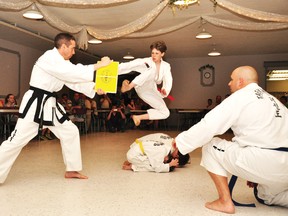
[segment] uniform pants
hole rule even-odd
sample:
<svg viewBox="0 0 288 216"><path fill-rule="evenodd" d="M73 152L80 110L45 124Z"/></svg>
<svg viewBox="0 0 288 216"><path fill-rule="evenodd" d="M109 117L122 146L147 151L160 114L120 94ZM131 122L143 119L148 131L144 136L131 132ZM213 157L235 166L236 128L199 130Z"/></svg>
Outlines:
<svg viewBox="0 0 288 216"><path fill-rule="evenodd" d="M154 171L151 166L150 163L149 158L145 155L143 155L140 148L138 144L134 142L130 147L129 151L127 153L127 159L132 165L133 172L134 171Z"/></svg>
<svg viewBox="0 0 288 216"><path fill-rule="evenodd" d="M201 165L206 168L210 172L222 176L228 176L229 173L251 182L258 183L257 190L258 188L258 197L263 200L266 205L276 205L288 207L288 153L273 150L269 150L253 147L240 147L238 144L218 138L213 138L211 142L203 146L202 151L202 156Z"/></svg>
<svg viewBox="0 0 288 216"><path fill-rule="evenodd" d="M141 99L152 107L152 109L148 109L147 111L149 115L149 120L157 120L169 118L170 112L157 88L155 81L154 82L155 76L155 71L150 69L139 75L135 78L132 82L136 84L135 90L137 94Z"/></svg>
<svg viewBox="0 0 288 216"><path fill-rule="evenodd" d="M13 164L20 153L23 147L32 139L38 134L38 129L39 125L26 119L19 118L16 125L14 130L9 138L1 144L0 149L0 183L3 183L6 179ZM82 168L82 164L79 132L76 126L70 121L66 121L62 124L56 122L57 126L49 126L48 128L53 132L55 136L59 138L60 140L64 162L66 166L66 171L80 171Z"/></svg>

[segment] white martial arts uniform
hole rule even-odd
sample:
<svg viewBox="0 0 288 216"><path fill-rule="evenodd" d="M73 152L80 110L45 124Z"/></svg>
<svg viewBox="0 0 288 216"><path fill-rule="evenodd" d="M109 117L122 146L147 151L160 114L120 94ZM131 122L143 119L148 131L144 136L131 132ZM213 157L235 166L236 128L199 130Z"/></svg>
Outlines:
<svg viewBox="0 0 288 216"><path fill-rule="evenodd" d="M267 205L279 205L288 207L288 152L273 150L281 147L288 148L288 110L282 103L266 92L255 83L252 83L234 93L212 110L197 124L188 130L183 132L176 137L176 143L179 150L183 155L199 147L203 146L202 151L202 158L201 165L205 167L208 171L221 176L227 176L228 172L249 181L258 183L258 197L264 200ZM222 134L230 128L234 131L234 136L231 142L218 138L212 138L216 135Z"/></svg>
<svg viewBox="0 0 288 216"><path fill-rule="evenodd" d="M170 112L165 103L163 99L163 95L157 90L157 86L163 82L162 87L166 92L168 97L172 87L172 80L171 69L170 64L161 59L160 71L158 75L156 65L153 61L151 57L149 58L136 59L126 63L122 63L119 65L118 74L119 75L130 73L132 71L136 71L140 73L132 82L136 84L135 90L140 98L145 102L150 105L153 109L148 109L147 111L149 115L149 119L152 120L160 119L164 119L169 118Z"/></svg>
<svg viewBox="0 0 288 216"><path fill-rule="evenodd" d="M127 153L127 159L132 165L133 171L144 171L165 172L169 172L169 164L164 164L164 157L168 155L170 151L173 152L172 143L173 139L166 134L160 133L156 133L154 134L150 134L137 139L130 147L129 151ZM143 145L143 150L142 148L140 145Z"/></svg>
<svg viewBox="0 0 288 216"><path fill-rule="evenodd" d="M81 64L74 65L69 60L65 60L60 54L56 48L45 52L36 62L33 68L30 81L30 89L24 94L19 111L20 115L14 130L9 138L0 145L0 183L4 182L13 164L23 147L33 138L37 135L39 127L39 123L42 122L44 127L48 127L60 140L64 162L66 166L66 171L80 171L82 167L79 132L77 128L72 122L67 120L64 108L60 104L56 103L55 92L61 90L64 85L78 92L81 92L90 97L94 97L95 93L93 89L95 84L93 81L94 73L94 65L89 65L85 66Z"/></svg>

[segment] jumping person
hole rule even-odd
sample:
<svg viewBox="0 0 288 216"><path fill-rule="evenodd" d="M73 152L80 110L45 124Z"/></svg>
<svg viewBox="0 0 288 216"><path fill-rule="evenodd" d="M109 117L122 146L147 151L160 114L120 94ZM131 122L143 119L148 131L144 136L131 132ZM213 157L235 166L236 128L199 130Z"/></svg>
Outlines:
<svg viewBox="0 0 288 216"><path fill-rule="evenodd" d="M169 118L170 112L165 103L163 98L168 96L171 90L172 86L172 80L171 69L170 64L162 59L166 52L167 48L166 44L162 41L157 41L152 43L150 47L151 51L151 57L147 58L137 59L126 63L122 63L119 65L118 74L126 74L132 71L136 71L140 73L130 84L128 80L124 80L122 84L121 92L123 93L128 91L134 88L138 95L141 99L153 108L147 110L147 114L137 115L132 116L134 122L136 126L140 125L141 120L157 120ZM162 83L163 81L162 87L159 92L156 86Z"/></svg>
<svg viewBox="0 0 288 216"><path fill-rule="evenodd" d="M103 57L99 63L90 65L72 64L69 60L75 53L76 41L74 37L67 33L60 33L55 37L54 44L54 48L45 52L36 62L33 68L30 81L30 87L24 96L19 111L20 114L14 130L11 135L0 147L0 184L5 181L12 166L17 157L20 153L21 149L33 138L37 135L40 127L49 128L60 140L64 162L66 166L65 178L72 178L87 179L88 177L78 172L82 169L82 164L79 132L77 128L69 119L65 112L63 106L56 102L56 92L60 91L64 85L78 92L81 92L92 98L95 94L94 87L95 83L93 82L95 70L106 65L110 64L111 60L107 57ZM100 88L96 93L103 94L103 92Z"/></svg>

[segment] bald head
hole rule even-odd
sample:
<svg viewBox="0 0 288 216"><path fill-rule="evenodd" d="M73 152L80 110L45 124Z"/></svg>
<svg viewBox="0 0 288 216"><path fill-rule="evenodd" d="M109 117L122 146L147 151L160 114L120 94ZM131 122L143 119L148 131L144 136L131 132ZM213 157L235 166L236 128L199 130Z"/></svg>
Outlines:
<svg viewBox="0 0 288 216"><path fill-rule="evenodd" d="M242 66L237 68L232 72L231 76L231 80L228 85L229 85L232 93L246 86L251 83L258 83L258 76L257 72L253 67L249 66Z"/></svg>
<svg viewBox="0 0 288 216"><path fill-rule="evenodd" d="M258 83L258 76L257 72L253 67L249 66L242 66L237 68L231 73L235 73L238 78L242 78L247 84L252 83Z"/></svg>

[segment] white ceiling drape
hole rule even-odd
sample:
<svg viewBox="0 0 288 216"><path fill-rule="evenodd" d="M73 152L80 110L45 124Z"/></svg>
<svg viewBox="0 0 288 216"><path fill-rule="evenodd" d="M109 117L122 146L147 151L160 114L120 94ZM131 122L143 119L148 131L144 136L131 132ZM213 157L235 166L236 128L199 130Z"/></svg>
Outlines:
<svg viewBox="0 0 288 216"><path fill-rule="evenodd" d="M234 13L236 13L244 17L248 17L253 19L256 21L244 21L246 22L233 21L216 18L212 15L204 15L191 18L174 26L171 26L149 32L140 32L140 30L144 28L155 20L156 18L169 3L169 0L163 0L154 8L146 14L131 22L113 29L107 30L99 29L94 26L78 25L70 25L59 18L59 14L53 14L48 10L46 6L53 6L69 8L95 8L104 7L108 5L113 6L113 4L127 4L136 0L52 0L9 0L0 0L0 11L20 11L29 7L34 4L43 15L45 20L48 24L61 31L68 32L72 34L78 34L78 46L82 49L87 49L88 45L88 34L100 40L106 40L125 37L130 38L150 37L168 33L177 30L194 23L202 17L206 21L216 26L238 30L255 31L268 31L288 28L288 16L284 15L260 11L243 7L232 3L226 0L211 0L211 2L217 6L222 7Z"/></svg>

